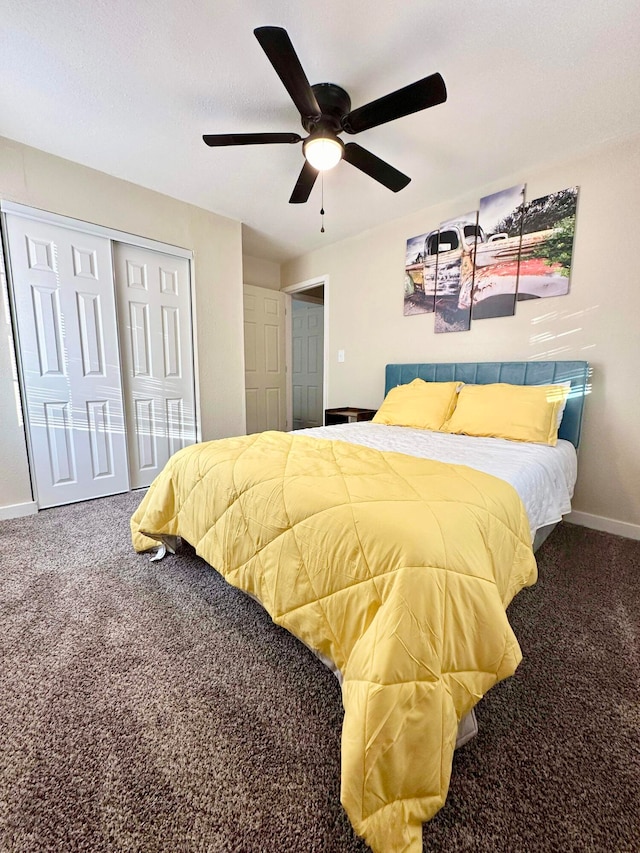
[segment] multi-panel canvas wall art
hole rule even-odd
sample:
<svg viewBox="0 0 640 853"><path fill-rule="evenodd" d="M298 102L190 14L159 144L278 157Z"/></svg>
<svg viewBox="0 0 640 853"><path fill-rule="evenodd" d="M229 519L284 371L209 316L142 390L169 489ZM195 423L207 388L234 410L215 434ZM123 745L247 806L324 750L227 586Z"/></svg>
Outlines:
<svg viewBox="0 0 640 853"><path fill-rule="evenodd" d="M444 332L465 331L470 328L471 314L471 303L461 299L462 292L471 294L473 290L474 264L474 254L478 232L478 212L474 211L440 224L437 254L434 259L436 263L436 287L434 332Z"/></svg>
<svg viewBox="0 0 640 853"><path fill-rule="evenodd" d="M573 187L533 200L525 205L523 218L518 300L565 295L569 292L569 280L574 242L578 187Z"/></svg>
<svg viewBox="0 0 640 853"><path fill-rule="evenodd" d="M473 319L514 315L515 310L525 185L521 184L480 199L479 224L484 238L476 246L476 252L472 315Z"/></svg>
<svg viewBox="0 0 640 853"><path fill-rule="evenodd" d="M429 293L425 293L424 282L424 274L426 243L427 234L422 234L415 237L409 238L406 243L404 297L404 315L408 315L424 313L432 313L434 309L434 290L430 289Z"/></svg>
<svg viewBox="0 0 640 853"><path fill-rule="evenodd" d="M525 203L525 184L520 184L481 199L479 211L465 214L442 223L438 228L407 240L405 262L404 315L434 313L434 332L468 331L472 320L514 315L516 301L568 294L575 228L578 188L574 186Z"/></svg>

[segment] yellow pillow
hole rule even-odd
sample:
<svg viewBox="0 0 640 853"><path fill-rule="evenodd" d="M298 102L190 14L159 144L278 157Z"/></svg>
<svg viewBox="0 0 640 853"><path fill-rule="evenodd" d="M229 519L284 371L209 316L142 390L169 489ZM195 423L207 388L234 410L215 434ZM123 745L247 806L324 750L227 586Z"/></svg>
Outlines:
<svg viewBox="0 0 640 853"><path fill-rule="evenodd" d="M485 385L464 385L460 392L455 410L441 429L445 432L478 436L494 437L553 445L557 444L558 413L566 399L569 389L563 385L521 386L497 383Z"/></svg>
<svg viewBox="0 0 640 853"><path fill-rule="evenodd" d="M408 384L396 386L389 391L372 421L381 424L402 426L433 430L440 430L443 424L450 416L456 406L457 389L461 386L462 382L426 382L418 378Z"/></svg>

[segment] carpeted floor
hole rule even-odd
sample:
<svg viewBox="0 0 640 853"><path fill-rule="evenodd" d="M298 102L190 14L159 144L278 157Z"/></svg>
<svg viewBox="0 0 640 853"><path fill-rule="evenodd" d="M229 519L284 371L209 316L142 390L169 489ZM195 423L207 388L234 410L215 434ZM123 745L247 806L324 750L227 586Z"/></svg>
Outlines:
<svg viewBox="0 0 640 853"><path fill-rule="evenodd" d="M35 516L0 523L0 850L4 853L139 851L143 853L364 853L368 849L354 834L339 802L341 705L339 683L299 642L276 626L256 603L229 586L188 548L158 564L130 549L128 520L141 495L134 493L41 512ZM564 524L559 527L538 553L540 582L517 597L508 613L526 657L514 677L494 688L478 706L479 736L456 753L448 803L424 829L424 851L515 853L522 851L640 851L640 692L639 685L640 543Z"/></svg>

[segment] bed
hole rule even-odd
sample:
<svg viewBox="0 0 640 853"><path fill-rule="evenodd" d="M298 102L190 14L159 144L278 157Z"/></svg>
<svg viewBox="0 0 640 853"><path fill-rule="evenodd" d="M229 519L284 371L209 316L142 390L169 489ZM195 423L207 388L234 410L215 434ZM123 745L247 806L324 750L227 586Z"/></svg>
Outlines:
<svg viewBox="0 0 640 853"><path fill-rule="evenodd" d="M179 451L152 485L132 519L133 545L140 551L173 546L182 537L227 580L259 600L276 623L288 629L341 674L344 709L341 800L354 827L376 853L418 853L422 848L422 823L432 817L445 801L460 723L492 685L514 673L522 654L506 617L506 607L516 593L537 580L533 548L570 507L588 373L585 361L387 365L384 392L415 382L454 384L460 395L483 385L568 386L557 444L542 449L499 438L475 437L470 451L466 436L435 434L377 423L336 426L290 433L271 432L210 442Z"/></svg>
<svg viewBox="0 0 640 853"><path fill-rule="evenodd" d="M431 434L426 436L417 431L404 430L390 441L385 441L378 430L372 430L369 422L305 430L306 434L338 438L380 448L396 449L400 452L474 466L490 473L498 467L498 474L515 487L524 503L529 517L534 551L538 549L564 515L570 511L570 502L577 474L577 451L580 442L584 404L589 378L589 364L585 361L536 361L532 362L484 362L388 364L385 373L385 395L394 387L419 378L429 382L450 382L456 380L467 383L484 384L503 382L518 385L540 385L567 382L571 387L558 431L560 443L556 459L548 458L536 448L503 444L496 452L491 439L474 439L465 443L456 442L455 437Z"/></svg>

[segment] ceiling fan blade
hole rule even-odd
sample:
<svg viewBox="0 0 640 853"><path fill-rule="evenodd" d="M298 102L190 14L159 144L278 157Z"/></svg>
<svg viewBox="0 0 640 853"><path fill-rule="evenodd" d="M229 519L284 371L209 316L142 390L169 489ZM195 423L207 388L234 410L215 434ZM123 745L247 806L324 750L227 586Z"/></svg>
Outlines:
<svg viewBox="0 0 640 853"><path fill-rule="evenodd" d="M446 87L443 78L438 72L367 104L348 113L342 120L342 128L349 133L354 134L439 104L445 102L447 97Z"/></svg>
<svg viewBox="0 0 640 853"><path fill-rule="evenodd" d="M300 173L296 184L288 203L305 203L308 199L317 177L318 171L305 160L304 165Z"/></svg>
<svg viewBox="0 0 640 853"><path fill-rule="evenodd" d="M213 147L243 145L261 144L284 143L295 143L301 141L302 137L295 133L249 133L247 134L223 134L203 135L204 142L209 146Z"/></svg>
<svg viewBox="0 0 640 853"><path fill-rule="evenodd" d="M256 37L301 115L311 119L319 119L322 112L288 35L283 28L271 26L256 28L254 32Z"/></svg>
<svg viewBox="0 0 640 853"><path fill-rule="evenodd" d="M346 143L343 159L385 186L394 192L401 190L410 182L410 178L356 143Z"/></svg>

